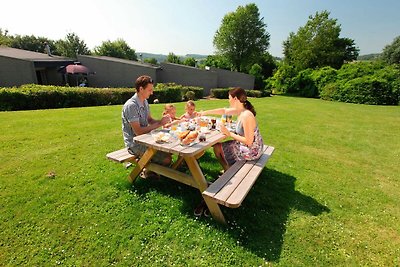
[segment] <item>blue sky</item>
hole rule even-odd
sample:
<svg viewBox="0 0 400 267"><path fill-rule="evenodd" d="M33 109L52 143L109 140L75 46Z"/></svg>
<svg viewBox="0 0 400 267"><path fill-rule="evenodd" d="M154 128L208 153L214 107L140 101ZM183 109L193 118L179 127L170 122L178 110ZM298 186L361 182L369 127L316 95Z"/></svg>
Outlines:
<svg viewBox="0 0 400 267"><path fill-rule="evenodd" d="M235 0L99 0L40 1L14 0L2 2L0 21L0 28L8 30L10 34L33 35L47 37L54 40L64 38L67 33L74 32L92 49L103 41L122 38L134 49L138 52L146 52L164 54L171 52L179 55L192 54L213 54L215 51L212 43L214 34L221 24L223 16L229 12L235 11L238 6L254 2L258 7L271 36L269 52L275 56L282 56L282 42L287 39L290 32L297 32L298 28L305 25L310 15L314 15L318 11L327 10L331 12L330 17L337 19L342 29L341 36L354 39L362 54L377 53L381 52L385 45L390 44L396 36L400 36L400 0L282 0L247 1Z"/></svg>

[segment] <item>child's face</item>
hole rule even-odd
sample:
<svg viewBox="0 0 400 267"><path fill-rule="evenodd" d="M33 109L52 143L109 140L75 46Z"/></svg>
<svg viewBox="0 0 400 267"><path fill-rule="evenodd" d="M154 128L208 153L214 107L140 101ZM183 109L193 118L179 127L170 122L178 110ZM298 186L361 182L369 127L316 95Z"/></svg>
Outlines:
<svg viewBox="0 0 400 267"><path fill-rule="evenodd" d="M186 110L189 115L192 115L195 111L195 107L193 106L188 106L187 105Z"/></svg>
<svg viewBox="0 0 400 267"><path fill-rule="evenodd" d="M176 109L172 108L166 111L168 112L165 112L171 116L171 117L175 117L176 113Z"/></svg>

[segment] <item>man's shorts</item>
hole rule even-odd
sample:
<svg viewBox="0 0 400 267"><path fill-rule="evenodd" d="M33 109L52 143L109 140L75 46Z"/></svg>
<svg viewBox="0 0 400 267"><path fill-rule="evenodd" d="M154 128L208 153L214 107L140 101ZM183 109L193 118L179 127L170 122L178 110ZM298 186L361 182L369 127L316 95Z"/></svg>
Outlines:
<svg viewBox="0 0 400 267"><path fill-rule="evenodd" d="M128 148L128 152L131 154L136 156L137 157L141 158L147 149L147 147L141 144L135 144L135 146L133 147ZM155 155L152 157L151 162L157 163L162 165L166 158L171 156L169 153L161 151L157 151Z"/></svg>

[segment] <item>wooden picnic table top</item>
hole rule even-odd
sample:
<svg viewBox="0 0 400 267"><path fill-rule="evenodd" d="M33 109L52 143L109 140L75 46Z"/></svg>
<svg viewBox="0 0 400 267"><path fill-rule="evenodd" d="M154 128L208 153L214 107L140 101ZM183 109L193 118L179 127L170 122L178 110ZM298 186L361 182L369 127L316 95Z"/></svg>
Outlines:
<svg viewBox="0 0 400 267"><path fill-rule="evenodd" d="M193 156L209 148L215 144L223 140L226 136L218 130L211 130L210 132L205 134L206 138L206 141L199 142L198 137L192 145L188 146L184 146L180 144L179 138L171 138L170 142L157 143L152 136L151 133L144 134L134 137L134 141L157 150L179 155L185 157Z"/></svg>

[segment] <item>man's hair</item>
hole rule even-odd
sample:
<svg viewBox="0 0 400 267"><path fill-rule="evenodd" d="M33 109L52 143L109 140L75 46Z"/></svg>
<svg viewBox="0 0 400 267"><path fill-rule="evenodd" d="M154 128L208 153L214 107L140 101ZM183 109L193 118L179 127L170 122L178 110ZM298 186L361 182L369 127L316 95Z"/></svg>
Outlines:
<svg viewBox="0 0 400 267"><path fill-rule="evenodd" d="M146 75L142 75L137 78L135 84L136 91L138 92L140 87L144 88L149 84L154 84L154 82L151 77Z"/></svg>

